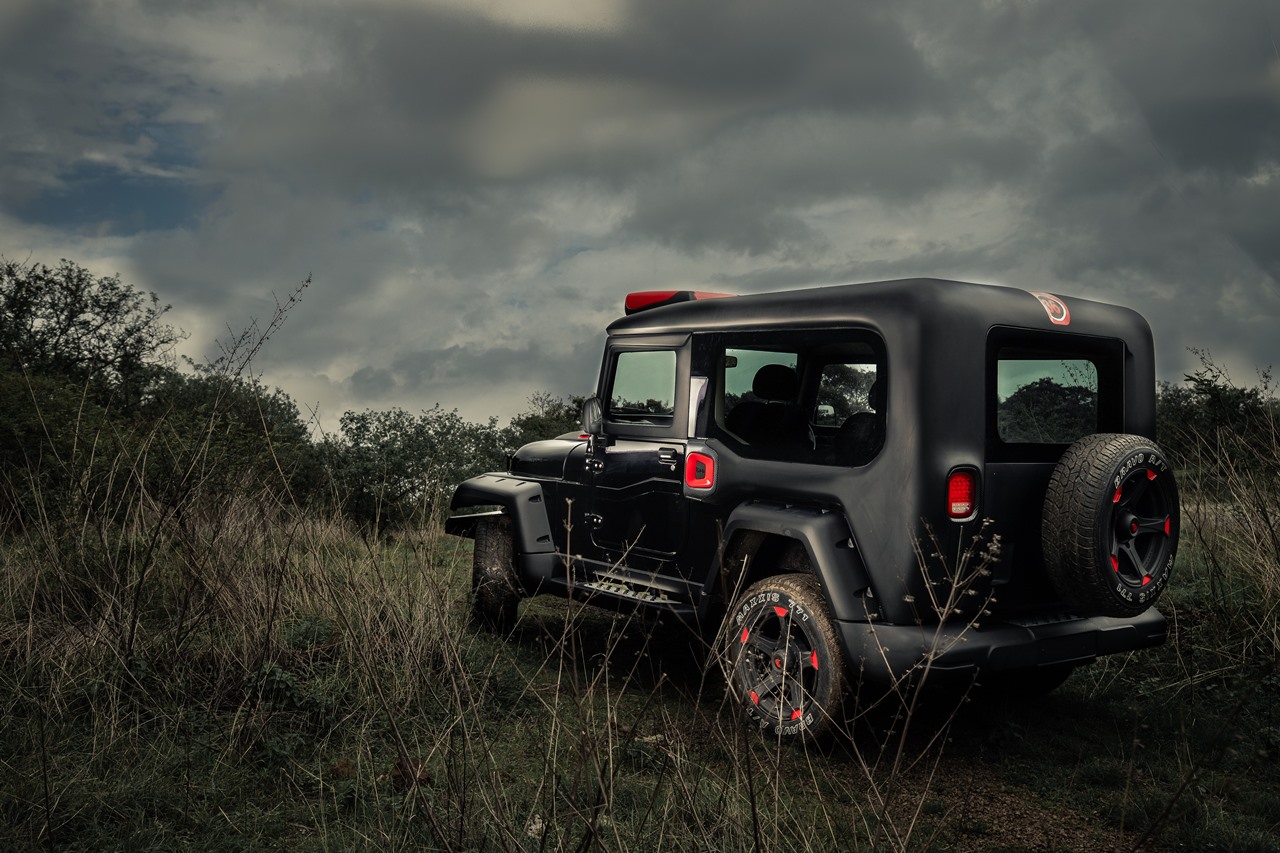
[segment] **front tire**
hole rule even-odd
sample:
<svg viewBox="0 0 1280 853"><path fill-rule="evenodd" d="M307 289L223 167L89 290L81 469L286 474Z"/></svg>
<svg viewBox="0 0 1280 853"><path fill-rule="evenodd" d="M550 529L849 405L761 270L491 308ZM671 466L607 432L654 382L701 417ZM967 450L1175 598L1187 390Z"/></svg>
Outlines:
<svg viewBox="0 0 1280 853"><path fill-rule="evenodd" d="M1162 452L1151 440L1131 434L1096 434L1083 437L1068 449L1050 477L1042 523L1042 545L1050 582L1060 598L1089 615L1129 617L1141 614L1155 602L1169 581L1175 556L1179 524L1179 497L1172 469Z"/></svg>
<svg viewBox="0 0 1280 853"><path fill-rule="evenodd" d="M506 632L515 624L519 602L522 596L517 580L513 560L511 525L509 517L480 520L476 525L472 577L472 619L490 630Z"/></svg>
<svg viewBox="0 0 1280 853"><path fill-rule="evenodd" d="M728 617L724 647L729 689L752 722L765 732L786 739L816 740L832 730L847 690L847 667L834 625L816 577L806 574L788 574L768 578L752 585L742 594Z"/></svg>

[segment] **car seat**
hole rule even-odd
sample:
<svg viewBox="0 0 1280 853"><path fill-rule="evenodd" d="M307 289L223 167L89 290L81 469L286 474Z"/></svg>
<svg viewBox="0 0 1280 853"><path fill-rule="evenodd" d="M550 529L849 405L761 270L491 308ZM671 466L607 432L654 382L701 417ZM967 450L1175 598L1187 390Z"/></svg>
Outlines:
<svg viewBox="0 0 1280 853"><path fill-rule="evenodd" d="M838 464L854 466L866 464L878 453L883 444L885 436L885 423L883 411L883 392L880 379L876 378L868 389L868 404L873 411L858 412L846 419L837 432L835 439L835 451Z"/></svg>
<svg viewBox="0 0 1280 853"><path fill-rule="evenodd" d="M778 363L761 366L753 378L752 393L755 398L738 403L728 414L725 422L726 428L752 446L777 449L813 449L809 426L801 408L795 401L799 390L799 384L795 369Z"/></svg>

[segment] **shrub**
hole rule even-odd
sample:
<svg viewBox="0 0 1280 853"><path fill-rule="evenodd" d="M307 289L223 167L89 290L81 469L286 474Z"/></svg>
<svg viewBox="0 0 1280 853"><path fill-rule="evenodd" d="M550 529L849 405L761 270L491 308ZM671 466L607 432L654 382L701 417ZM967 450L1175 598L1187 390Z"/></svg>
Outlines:
<svg viewBox="0 0 1280 853"><path fill-rule="evenodd" d="M1201 368L1187 377L1185 387L1162 386L1158 405L1160 440L1178 464L1186 534L1179 557L1184 588L1194 589L1193 608L1210 610L1217 636L1230 639L1219 648L1228 669L1265 662L1272 666L1280 655L1280 402L1275 399L1269 369L1261 372L1257 384L1246 388L1234 383L1226 371L1201 352Z"/></svg>

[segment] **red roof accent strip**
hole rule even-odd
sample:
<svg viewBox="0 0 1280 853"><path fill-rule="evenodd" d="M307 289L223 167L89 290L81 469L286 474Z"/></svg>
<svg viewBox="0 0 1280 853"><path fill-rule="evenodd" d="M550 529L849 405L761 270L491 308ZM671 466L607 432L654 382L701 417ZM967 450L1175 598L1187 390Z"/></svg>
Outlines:
<svg viewBox="0 0 1280 853"><path fill-rule="evenodd" d="M733 294L698 291L661 290L663 291L645 291L629 293L625 298L624 309L627 315L652 308L676 303L728 297Z"/></svg>

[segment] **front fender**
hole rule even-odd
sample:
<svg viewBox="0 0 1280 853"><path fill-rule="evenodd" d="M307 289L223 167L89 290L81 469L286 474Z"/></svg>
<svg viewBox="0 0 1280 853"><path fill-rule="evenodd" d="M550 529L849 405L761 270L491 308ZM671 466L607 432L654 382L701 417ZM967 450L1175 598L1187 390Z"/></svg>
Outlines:
<svg viewBox="0 0 1280 853"><path fill-rule="evenodd" d="M870 586L869 578L853 542L848 524L840 513L811 508L750 502L735 508L727 521L722 542L732 543L736 533L757 532L798 540L804 547L814 574L818 577L835 619L846 621L866 620L866 610L861 597ZM713 577L707 589L718 580Z"/></svg>
<svg viewBox="0 0 1280 853"><path fill-rule="evenodd" d="M471 478L458 486L451 501L451 510L477 506L501 506L503 513L511 517L516 536L514 544L517 554L553 553L554 549L541 483L507 475L490 473ZM491 513L455 516L447 520L445 526L446 533L463 536L474 536L475 521Z"/></svg>

